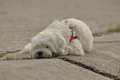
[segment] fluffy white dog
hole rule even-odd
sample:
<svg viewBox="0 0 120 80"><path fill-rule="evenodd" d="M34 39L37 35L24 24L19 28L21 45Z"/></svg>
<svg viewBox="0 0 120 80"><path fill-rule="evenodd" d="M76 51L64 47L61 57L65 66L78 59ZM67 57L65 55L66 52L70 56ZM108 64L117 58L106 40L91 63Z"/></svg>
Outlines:
<svg viewBox="0 0 120 80"><path fill-rule="evenodd" d="M68 19L64 20L60 21L62 22L56 21L55 21L44 30L38 34L34 37L32 38L31 43L29 43L25 46L23 51L21 52L24 53L31 53L33 59L34 58L44 58L53 57L55 55L65 55L69 54L84 55L86 51L87 52L91 51L93 44L93 38L92 33L88 26L83 22L79 20L75 19Z"/></svg>

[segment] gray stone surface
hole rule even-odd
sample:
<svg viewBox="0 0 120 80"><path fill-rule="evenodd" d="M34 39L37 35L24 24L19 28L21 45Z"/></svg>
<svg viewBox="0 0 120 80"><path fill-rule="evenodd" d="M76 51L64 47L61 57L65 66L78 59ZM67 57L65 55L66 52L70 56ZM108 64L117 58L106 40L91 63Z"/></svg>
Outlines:
<svg viewBox="0 0 120 80"><path fill-rule="evenodd" d="M106 35L103 34L102 36L98 36L94 38L94 42L110 42L108 43L113 42L120 42L120 33L111 33L109 34L104 34Z"/></svg>
<svg viewBox="0 0 120 80"><path fill-rule="evenodd" d="M85 22L91 29L93 33L106 31L109 27L113 27L120 24L119 21L120 23L120 0L73 0L75 1L69 0L33 0L35 1L31 0L0 0L0 53L3 53L7 51L12 51L21 49L23 46L29 42L30 42L30 38L34 36L41 30L42 30L49 25L52 21L57 19L60 20L68 18L76 18L81 20Z"/></svg>
<svg viewBox="0 0 120 80"><path fill-rule="evenodd" d="M21 60L15 61L17 60L11 61L1 61L0 64L0 80L112 80L108 78L107 78L85 69L77 66L75 65L71 65L70 63L57 59L43 59L41 60Z"/></svg>
<svg viewBox="0 0 120 80"><path fill-rule="evenodd" d="M107 30L112 27L117 27L115 26L120 25L120 0L0 0L0 54L3 53L16 52L16 51L21 49L26 44L31 41L30 40L30 39L50 24L52 21L57 19L60 20L68 18L75 18L79 19L83 21L89 26L93 33L97 33L106 31ZM68 63L64 61L56 59L44 59L40 60L24 60L0 61L0 80L34 80L40 80L38 79L47 80L64 80L62 79L71 80L110 80L107 78L102 76L85 69L80 67L73 64ZM67 56L69 59L89 65L94 67L102 71L102 70L107 72L111 74L117 74L119 69L120 69L120 50L119 52L120 46L120 33L110 33L112 34L108 34L97 37L95 37L94 46L92 51L84 56ZM15 55L11 54L8 55L20 57L17 53L15 53ZM24 54L22 57L29 57L28 54Z"/></svg>
<svg viewBox="0 0 120 80"><path fill-rule="evenodd" d="M94 67L99 70L104 71L111 74L116 75L117 75L120 69L120 50L119 52L120 46L120 41L119 43L117 42L110 42L106 43L102 42L104 43L99 42L101 43L97 42L99 43L94 43L94 45L92 51L90 53L86 53L86 55L84 56L66 56L67 59L68 57L68 59L76 61L87 65L90 66Z"/></svg>

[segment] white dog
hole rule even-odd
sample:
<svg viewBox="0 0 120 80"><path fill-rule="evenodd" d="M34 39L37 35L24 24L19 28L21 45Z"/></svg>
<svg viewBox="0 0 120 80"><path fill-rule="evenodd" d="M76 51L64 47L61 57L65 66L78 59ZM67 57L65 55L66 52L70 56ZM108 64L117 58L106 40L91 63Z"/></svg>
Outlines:
<svg viewBox="0 0 120 80"><path fill-rule="evenodd" d="M83 52L87 52L91 51L93 44L93 38L92 33L88 26L83 22L79 20L73 19L67 19L60 22L58 21L55 21L50 25L43 31L38 34L34 37L32 39L31 43L29 43L25 46L23 51L21 52L24 53L31 53L33 59L34 58L40 58L53 57L55 55L62 55L73 54L82 55L86 54Z"/></svg>

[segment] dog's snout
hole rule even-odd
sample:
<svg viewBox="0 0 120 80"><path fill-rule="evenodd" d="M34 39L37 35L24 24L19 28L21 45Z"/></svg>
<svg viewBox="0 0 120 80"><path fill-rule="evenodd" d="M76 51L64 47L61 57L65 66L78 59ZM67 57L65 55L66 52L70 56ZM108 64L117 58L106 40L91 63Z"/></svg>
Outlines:
<svg viewBox="0 0 120 80"><path fill-rule="evenodd" d="M39 58L43 53L43 51L39 51L38 54Z"/></svg>

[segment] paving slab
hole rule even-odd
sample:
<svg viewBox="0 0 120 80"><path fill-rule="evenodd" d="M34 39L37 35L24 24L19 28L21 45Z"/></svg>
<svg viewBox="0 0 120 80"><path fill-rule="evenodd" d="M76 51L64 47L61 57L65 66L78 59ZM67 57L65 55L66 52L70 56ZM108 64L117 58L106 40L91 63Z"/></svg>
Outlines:
<svg viewBox="0 0 120 80"><path fill-rule="evenodd" d="M97 43L101 42L102 43L107 42L111 43L109 42L120 42L120 33L115 32L115 33L104 34L100 36L96 36L94 39L94 42L98 42Z"/></svg>
<svg viewBox="0 0 120 80"><path fill-rule="evenodd" d="M93 48L91 52L85 54L87 55L83 56L73 56L69 55L71 56L66 56L66 58L67 58L74 61L82 63L88 66L91 66L101 71L109 73L114 75L118 75L120 68L120 49L119 51L120 47L120 42L103 42L105 41L101 42L103 41L97 43L97 41L96 41L93 46ZM100 38L103 39L105 38Z"/></svg>
<svg viewBox="0 0 120 80"><path fill-rule="evenodd" d="M112 80L110 79L105 77L97 74L95 73L80 67L73 64L71 64L62 60L56 59L44 59L38 60L39 59L35 60L17 60L5 61L1 61L0 64L0 80Z"/></svg>
<svg viewBox="0 0 120 80"><path fill-rule="evenodd" d="M21 49L24 45L28 43L32 37L36 35L40 30L42 30L49 25L52 21L57 19L60 20L68 18L75 18L79 19L83 21L89 26L93 33L106 31L109 27L112 27L120 24L119 21L120 23L120 0L73 0L75 1L69 0L33 0L35 1L31 0L0 0L0 53L4 53L8 51L15 51Z"/></svg>
<svg viewBox="0 0 120 80"><path fill-rule="evenodd" d="M0 0L0 54L3 53L12 53L16 52L22 48L23 48L25 44L29 43L31 38L49 25L52 21L57 19L60 20L68 18L75 18L79 19L83 21L89 26L93 33L103 32L107 30L112 27L114 27L120 24L120 0L72 0L40 0L9 0ZM18 61L1 61L0 67L1 71L5 71L1 73L0 72L0 77L1 75L3 80L7 80L8 78L12 80L25 79L34 80L32 79L38 80L40 75L43 80L47 80L46 75L49 75L50 80L56 79L56 76L58 80L63 79L62 76L64 77L67 75L66 79L70 79L93 80L107 80L108 78L100 77L102 76L89 71L82 68L78 67L73 68L74 70L71 69L71 66L74 66L68 63L64 62L61 64L59 60L55 59L52 60L30 60L26 61L22 60ZM119 60L119 45L120 47L119 40L119 34L117 33L116 33L108 35L104 35L100 37L96 37L93 50L89 53L82 57L80 57L68 56L67 58L80 62L80 61L86 64L86 65L90 65L110 73L112 74L116 74L119 69L120 64ZM69 70L70 71L66 70L65 71L66 67L62 68L61 67L62 64L65 64L70 65ZM82 75L85 79L76 77L70 72L72 71L78 76ZM28 54L24 54L26 55L20 56L23 58L23 56L25 57L29 57ZM55 67L56 73L52 71L54 71L53 65L55 65ZM19 55L14 55L16 58L16 56L20 57ZM26 66L31 66L30 69ZM63 74L58 74L54 76L57 73L61 73ZM96 79L96 74L99 77L97 78ZM11 55L13 58L13 54L8 54ZM76 68L79 70L77 72ZM37 64L41 64L42 65L37 65ZM40 72L36 72L36 71L40 71ZM81 70L85 70L85 72L83 71ZM35 74L33 77L33 73ZM71 78L67 77L71 76ZM16 72L19 71L20 73ZM48 67L49 65L50 69ZM42 68L45 67L45 69ZM26 67L28 68L27 70ZM64 73L61 72L63 71Z"/></svg>

